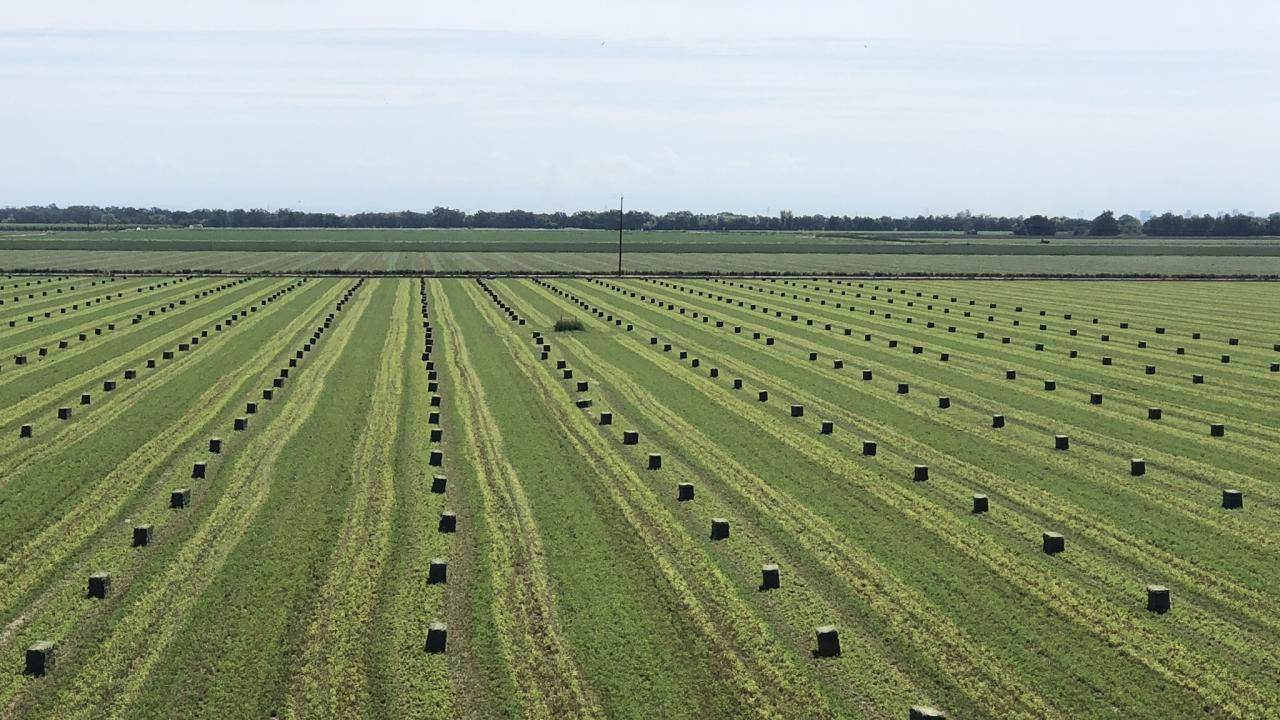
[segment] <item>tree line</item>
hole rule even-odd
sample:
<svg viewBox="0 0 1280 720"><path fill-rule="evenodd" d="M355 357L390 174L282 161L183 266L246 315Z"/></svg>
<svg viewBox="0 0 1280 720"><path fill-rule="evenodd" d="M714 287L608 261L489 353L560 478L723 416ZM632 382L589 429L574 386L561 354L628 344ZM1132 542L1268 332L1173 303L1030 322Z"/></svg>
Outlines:
<svg viewBox="0 0 1280 720"><path fill-rule="evenodd" d="M1058 234L1104 236L1239 236L1280 235L1280 212L1264 217L1237 214L1183 216L1165 212L1144 222L1131 215L1116 216L1112 211L1103 212L1092 220L1041 215L1009 217L961 212L956 214L903 216L797 215L785 210L775 215L753 215L723 212L717 213L626 211L623 216L623 226L629 230L736 231L919 232L1005 232L1017 235L1046 237ZM288 209L203 209L189 210L83 205L67 206L47 205L0 208L0 227L17 224L43 226L79 225L110 228L140 226L231 228L391 228L582 229L615 230L618 226L618 211L612 210L543 213L520 210L470 212L440 206L428 211L367 212L348 214L305 212Z"/></svg>

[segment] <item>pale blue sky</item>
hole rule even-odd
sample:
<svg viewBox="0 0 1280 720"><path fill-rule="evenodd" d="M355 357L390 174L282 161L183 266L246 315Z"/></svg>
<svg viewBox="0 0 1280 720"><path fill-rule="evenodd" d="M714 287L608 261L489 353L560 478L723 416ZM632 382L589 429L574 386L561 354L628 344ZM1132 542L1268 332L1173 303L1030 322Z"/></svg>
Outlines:
<svg viewBox="0 0 1280 720"><path fill-rule="evenodd" d="M360 3L245 0L195 4L138 0L0 3L1 204L86 203L179 207L286 206L306 210L425 209L438 204L467 208L579 209L610 206L623 191L633 208L886 214L971 210L1004 214L1161 211L1280 210L1280 9L1267 2L896 2L484 2L444 4L387 0Z"/></svg>

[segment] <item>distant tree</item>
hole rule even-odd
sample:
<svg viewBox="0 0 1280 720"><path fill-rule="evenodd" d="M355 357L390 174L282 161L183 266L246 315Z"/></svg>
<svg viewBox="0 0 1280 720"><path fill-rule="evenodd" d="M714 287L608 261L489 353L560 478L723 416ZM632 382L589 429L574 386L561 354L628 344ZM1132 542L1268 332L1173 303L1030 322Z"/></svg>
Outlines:
<svg viewBox="0 0 1280 720"><path fill-rule="evenodd" d="M1119 233L1126 236L1132 236L1141 235L1143 231L1142 222L1136 217L1129 214L1124 214L1118 219Z"/></svg>
<svg viewBox="0 0 1280 720"><path fill-rule="evenodd" d="M1057 226L1054 220L1046 216L1039 214L1035 214L1023 220L1015 231L1015 234L1030 236L1051 236L1055 234L1057 230Z"/></svg>
<svg viewBox="0 0 1280 720"><path fill-rule="evenodd" d="M1120 234L1120 227L1114 215L1113 211L1108 210L1095 217L1089 229L1089 235L1093 236L1110 237L1116 236Z"/></svg>

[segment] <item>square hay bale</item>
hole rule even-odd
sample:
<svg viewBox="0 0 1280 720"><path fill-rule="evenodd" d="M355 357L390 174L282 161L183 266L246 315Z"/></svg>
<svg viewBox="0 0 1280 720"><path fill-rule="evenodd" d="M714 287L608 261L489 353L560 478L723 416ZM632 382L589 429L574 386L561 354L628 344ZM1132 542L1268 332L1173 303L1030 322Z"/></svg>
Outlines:
<svg viewBox="0 0 1280 720"><path fill-rule="evenodd" d="M862 444L862 455L867 456L875 456L877 453L877 443L874 441L864 440Z"/></svg>
<svg viewBox="0 0 1280 720"><path fill-rule="evenodd" d="M438 427L430 429L429 440L431 442L441 442L442 438L442 429Z"/></svg>
<svg viewBox="0 0 1280 720"><path fill-rule="evenodd" d="M713 367L708 370L709 377L714 378L719 378L719 372L718 368Z"/></svg>
<svg viewBox="0 0 1280 720"><path fill-rule="evenodd" d="M841 650L838 631L833 625L826 625L817 627L815 631L816 636L817 648L814 653L816 657L837 657L841 655Z"/></svg>
<svg viewBox="0 0 1280 720"><path fill-rule="evenodd" d="M1216 423L1210 425L1210 437L1223 437L1225 434L1225 425Z"/></svg>
<svg viewBox="0 0 1280 720"><path fill-rule="evenodd" d="M790 413L791 417L796 418L803 417L804 413L804 405L794 404L790 406Z"/></svg>
<svg viewBox="0 0 1280 720"><path fill-rule="evenodd" d="M987 495L977 494L972 495L972 513L979 514L988 512L989 506L989 501Z"/></svg>
<svg viewBox="0 0 1280 720"><path fill-rule="evenodd" d="M909 394L909 383L897 383L897 394Z"/></svg>
<svg viewBox="0 0 1280 720"><path fill-rule="evenodd" d="M431 559L429 563L427 582L429 584L443 584L447 582L447 561L443 558L436 557Z"/></svg>
<svg viewBox="0 0 1280 720"><path fill-rule="evenodd" d="M440 395L432 395L429 402L431 407L440 407L442 403L442 399Z"/></svg>
<svg viewBox="0 0 1280 720"><path fill-rule="evenodd" d="M1044 343L1035 343L1034 348L1034 350L1040 352L1040 351L1044 351L1045 347Z"/></svg>
<svg viewBox="0 0 1280 720"><path fill-rule="evenodd" d="M834 429L834 425L833 421L829 420L822 420L820 428L820 434L827 435L833 434Z"/></svg>
<svg viewBox="0 0 1280 720"><path fill-rule="evenodd" d="M1204 384L1204 376L1200 374L1192 374L1192 384Z"/></svg>
<svg viewBox="0 0 1280 720"><path fill-rule="evenodd" d="M272 384L273 388L283 388L284 386L285 379L280 377L273 378Z"/></svg>
<svg viewBox="0 0 1280 720"><path fill-rule="evenodd" d="M576 392L587 392L589 388L589 384L588 381L583 380L576 383Z"/></svg>
<svg viewBox="0 0 1280 720"><path fill-rule="evenodd" d="M1137 348L1140 349L1146 349L1147 347L1147 343L1145 340L1141 340L1137 342Z"/></svg>
<svg viewBox="0 0 1280 720"><path fill-rule="evenodd" d="M1221 357L1221 364L1230 364L1231 356L1227 354L1223 354Z"/></svg>
<svg viewBox="0 0 1280 720"><path fill-rule="evenodd" d="M946 409L950 408L951 404L950 398L947 396L940 396L938 399L938 405L939 409Z"/></svg>
<svg viewBox="0 0 1280 720"><path fill-rule="evenodd" d="M913 481L918 482L924 482L928 480L929 476L928 465L918 465L920 464L914 466L913 471Z"/></svg>
<svg viewBox="0 0 1280 720"><path fill-rule="evenodd" d="M440 475L435 475L432 479L431 492L434 494L442 494L446 492L447 488L447 477Z"/></svg>
<svg viewBox="0 0 1280 720"><path fill-rule="evenodd" d="M1063 435L1054 435L1055 449L1057 450L1064 451L1069 450L1070 443L1069 440L1069 436Z"/></svg>
<svg viewBox="0 0 1280 720"><path fill-rule="evenodd" d="M85 393L81 395L80 402L81 405L91 405L91 394Z"/></svg>
<svg viewBox="0 0 1280 720"><path fill-rule="evenodd" d="M233 422L233 429L237 431L243 431L247 430L248 419L244 417L236 417Z"/></svg>
<svg viewBox="0 0 1280 720"><path fill-rule="evenodd" d="M816 352L809 352L808 357L809 361L816 361L818 358L818 353Z"/></svg>
<svg viewBox="0 0 1280 720"><path fill-rule="evenodd" d="M768 390L759 390L758 393L758 402L767 402L769 397Z"/></svg>
<svg viewBox="0 0 1280 720"><path fill-rule="evenodd" d="M611 425L613 420L612 412L601 412L599 418L599 425Z"/></svg>
<svg viewBox="0 0 1280 720"><path fill-rule="evenodd" d="M205 462L195 462L193 466L191 477L194 479L202 479L206 477L207 466Z"/></svg>
<svg viewBox="0 0 1280 720"><path fill-rule="evenodd" d="M137 371L134 369L128 369L124 371L124 380L131 380L136 379L137 375Z"/></svg>
<svg viewBox="0 0 1280 720"><path fill-rule="evenodd" d="M268 401L273 399L273 389L267 388L262 391L262 400Z"/></svg>
<svg viewBox="0 0 1280 720"><path fill-rule="evenodd" d="M456 532L457 517L455 512L447 510L440 513L438 524L438 532L443 533L452 533Z"/></svg>
<svg viewBox="0 0 1280 720"><path fill-rule="evenodd" d="M132 531L132 547L144 547L149 545L152 539L153 531L153 525L149 524L142 524L134 527Z"/></svg>
<svg viewBox="0 0 1280 720"><path fill-rule="evenodd" d="M991 428L997 429L1005 427L1006 421L1004 414L993 414L992 419Z"/></svg>
<svg viewBox="0 0 1280 720"><path fill-rule="evenodd" d="M1146 375L1152 375L1156 374L1156 366L1152 365L1145 365L1144 371Z"/></svg>
<svg viewBox="0 0 1280 720"><path fill-rule="evenodd" d="M157 364L155 359L148 359L146 366L148 369L152 369L156 368Z"/></svg>
<svg viewBox="0 0 1280 720"><path fill-rule="evenodd" d="M33 429L32 425L28 424L24 424L20 426L19 435L20 438L29 438L33 437Z"/></svg>
<svg viewBox="0 0 1280 720"><path fill-rule="evenodd" d="M622 441L624 445L634 445L638 444L639 434L638 430L624 430Z"/></svg>
<svg viewBox="0 0 1280 720"><path fill-rule="evenodd" d="M1103 394L1100 392L1091 392L1089 403L1095 405L1103 405Z"/></svg>
<svg viewBox="0 0 1280 720"><path fill-rule="evenodd" d="M730 524L728 519L722 518L712 518L711 523L711 532L710 536L712 540L720 540L727 539L730 534Z"/></svg>
<svg viewBox="0 0 1280 720"><path fill-rule="evenodd" d="M429 465L433 467L440 467L443 463L443 452L440 450L431 450L429 454Z"/></svg>
<svg viewBox="0 0 1280 720"><path fill-rule="evenodd" d="M1222 508L1227 509L1243 509L1243 495L1242 491L1235 489L1224 489L1222 492Z"/></svg>
<svg viewBox="0 0 1280 720"><path fill-rule="evenodd" d="M1113 359L1109 356L1102 356L1101 361L1102 365L1109 366L1113 364Z"/></svg>
<svg viewBox="0 0 1280 720"><path fill-rule="evenodd" d="M436 654L446 652L447 642L447 625L442 622L432 622L429 626L424 650L428 653Z"/></svg>
<svg viewBox="0 0 1280 720"><path fill-rule="evenodd" d="M1130 465L1130 476L1141 476L1145 475L1146 469L1145 460L1140 458L1132 458Z"/></svg>
<svg viewBox="0 0 1280 720"><path fill-rule="evenodd" d="M887 344L889 348L896 348L898 344L898 340L889 340Z"/></svg>
<svg viewBox="0 0 1280 720"><path fill-rule="evenodd" d="M1162 412L1161 408L1150 407L1147 411L1147 419L1152 420L1162 420Z"/></svg>
<svg viewBox="0 0 1280 720"><path fill-rule="evenodd" d="M1065 540L1063 535L1059 533L1045 531L1042 535L1042 549L1044 553L1052 555L1063 552L1065 548Z"/></svg>
<svg viewBox="0 0 1280 720"><path fill-rule="evenodd" d="M53 669L55 658L55 646L53 642L47 641L40 641L28 647L25 653L25 673L37 677L44 676Z"/></svg>
<svg viewBox="0 0 1280 720"><path fill-rule="evenodd" d="M1056 391L1056 381L1052 380L1044 380L1044 391Z"/></svg>
<svg viewBox="0 0 1280 720"><path fill-rule="evenodd" d="M179 488L171 491L169 508L178 509L187 507L190 503L191 490L188 488Z"/></svg>
<svg viewBox="0 0 1280 720"><path fill-rule="evenodd" d="M1186 349L1182 346L1178 346L1175 350L1175 354L1178 355L1185 355Z"/></svg>
<svg viewBox="0 0 1280 720"><path fill-rule="evenodd" d="M662 468L662 456L658 453L650 453L648 456L647 468L650 470L657 470Z"/></svg>
<svg viewBox="0 0 1280 720"><path fill-rule="evenodd" d="M246 408L245 410L246 414L256 414L258 407L256 402L251 401L246 403Z"/></svg>
<svg viewBox="0 0 1280 720"><path fill-rule="evenodd" d="M105 599L109 592L111 581L111 574L104 572L98 572L89 576L88 581L87 596L92 598L101 599Z"/></svg>
<svg viewBox="0 0 1280 720"><path fill-rule="evenodd" d="M743 389L743 380L740 378L736 378L733 380L732 387L735 389Z"/></svg>
<svg viewBox="0 0 1280 720"><path fill-rule="evenodd" d="M71 418L71 407L62 407L58 409L57 415L60 420L67 420Z"/></svg>
<svg viewBox="0 0 1280 720"><path fill-rule="evenodd" d="M1156 585L1146 585L1147 597L1147 611L1160 614L1167 613L1170 609L1170 594L1167 587Z"/></svg>
<svg viewBox="0 0 1280 720"><path fill-rule="evenodd" d="M778 564L762 564L762 579L760 587L762 591L780 588L780 570Z"/></svg>
<svg viewBox="0 0 1280 720"><path fill-rule="evenodd" d="M1005 371L1005 378L1008 380L1014 380L1017 378L1017 374L1016 370L1009 369Z"/></svg>
<svg viewBox="0 0 1280 720"><path fill-rule="evenodd" d="M771 346L775 344L775 339L772 337L766 337L765 342L766 346Z"/></svg>
<svg viewBox="0 0 1280 720"><path fill-rule="evenodd" d="M695 493L693 484L688 482L677 483L677 500L680 502L691 501L694 499Z"/></svg>
<svg viewBox="0 0 1280 720"><path fill-rule="evenodd" d="M946 720L946 715L941 711L929 706L911 706L909 710L909 720Z"/></svg>

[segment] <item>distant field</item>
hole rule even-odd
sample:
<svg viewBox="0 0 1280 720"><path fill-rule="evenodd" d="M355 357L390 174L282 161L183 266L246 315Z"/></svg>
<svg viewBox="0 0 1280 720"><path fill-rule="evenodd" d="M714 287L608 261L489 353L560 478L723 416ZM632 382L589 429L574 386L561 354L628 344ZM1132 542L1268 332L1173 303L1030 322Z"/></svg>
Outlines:
<svg viewBox="0 0 1280 720"><path fill-rule="evenodd" d="M0 277L0 718L426 718L907 718L910 705L931 705L958 719L1268 718L1280 704L1280 492L1276 476L1280 426L1280 296L1266 283L714 279L444 278ZM57 660L38 674L27 661L45 641ZM561 318L580 319L584 332L554 333ZM817 638L824 625L838 633L838 651Z"/></svg>

